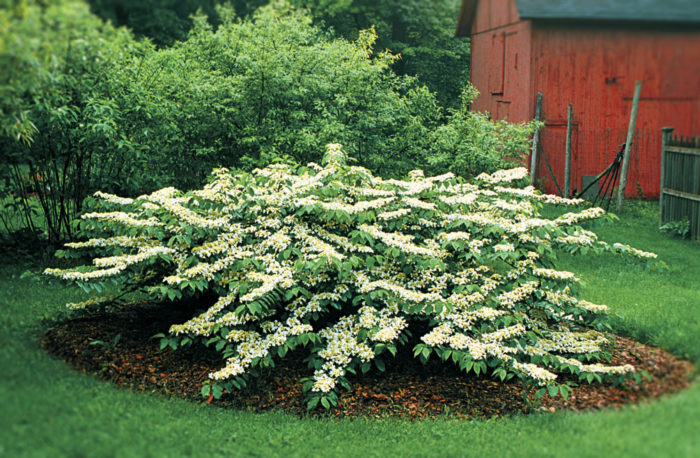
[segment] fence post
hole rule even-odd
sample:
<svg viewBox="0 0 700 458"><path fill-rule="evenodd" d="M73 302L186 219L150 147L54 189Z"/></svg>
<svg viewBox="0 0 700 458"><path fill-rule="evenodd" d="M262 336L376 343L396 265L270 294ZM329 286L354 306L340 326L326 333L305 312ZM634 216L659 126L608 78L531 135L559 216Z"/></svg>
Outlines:
<svg viewBox="0 0 700 458"><path fill-rule="evenodd" d="M634 132L642 84L641 81L636 81L634 94L626 142L620 177L616 210L618 213L621 212L623 202L625 195L627 176Z"/></svg>
<svg viewBox="0 0 700 458"><path fill-rule="evenodd" d="M564 197L568 198L571 194L571 141L572 133L573 111L573 105L569 103L568 107L567 128L565 150L565 167L564 190Z"/></svg>
<svg viewBox="0 0 700 458"><path fill-rule="evenodd" d="M664 198L665 178L665 168L666 152L666 148L671 138L672 133L675 128L669 127L663 127L662 130L661 155L660 174L660 182L659 205L659 228L663 223Z"/></svg>
<svg viewBox="0 0 700 458"><path fill-rule="evenodd" d="M534 187L536 181L537 173L537 168L539 136L539 128L535 130L533 137L532 151L531 155L530 174L531 183ZM535 120L539 121L541 117L542 102L543 96L542 92L538 92L536 105Z"/></svg>

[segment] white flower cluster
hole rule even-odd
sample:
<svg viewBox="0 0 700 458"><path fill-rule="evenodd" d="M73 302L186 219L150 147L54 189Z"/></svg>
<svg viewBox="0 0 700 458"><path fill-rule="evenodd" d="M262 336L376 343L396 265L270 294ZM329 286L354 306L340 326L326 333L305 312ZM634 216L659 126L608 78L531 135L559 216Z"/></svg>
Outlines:
<svg viewBox="0 0 700 458"><path fill-rule="evenodd" d="M595 364L584 364L577 360L569 358L559 357L560 361L578 368L581 372L586 373L615 374L627 374L635 371L635 368L631 365L627 364L619 366L611 366L597 363Z"/></svg>
<svg viewBox="0 0 700 458"><path fill-rule="evenodd" d="M390 247L396 248L407 254L429 257L440 258L445 256L445 253L441 251L438 247L420 246L413 243L414 236L398 233L392 233L384 232L379 226L363 224L358 226L359 229L371 235L374 239L378 239Z"/></svg>
<svg viewBox="0 0 700 458"><path fill-rule="evenodd" d="M542 278L563 281L574 281L576 282L580 280L571 272L565 271L558 271L554 269L542 268L533 268L532 271L533 275Z"/></svg>
<svg viewBox="0 0 700 458"><path fill-rule="evenodd" d="M512 368L522 373L535 380L540 385L545 385L550 382L554 381L557 377L557 375L537 365L530 363L522 363L512 357L511 359Z"/></svg>
<svg viewBox="0 0 700 458"><path fill-rule="evenodd" d="M240 297L240 301L244 303L260 298L274 289L278 287L284 289L292 287L295 283L293 270L289 265L270 262L267 267L267 272L265 273L255 271L249 272L246 276L247 280L252 283L261 283L261 285Z"/></svg>
<svg viewBox="0 0 700 458"><path fill-rule="evenodd" d="M501 243L494 246L493 248L495 252L514 252L515 250L515 246L511 243L509 243L505 242L507 243Z"/></svg>
<svg viewBox="0 0 700 458"><path fill-rule="evenodd" d="M88 281L117 275L125 271L128 267L142 262L160 255L166 255L175 251L171 248L160 246L151 246L147 245L139 249L137 253L132 255L123 255L104 258L94 258L94 265L101 269L84 271L67 269L62 269L48 268L43 273L71 281Z"/></svg>
<svg viewBox="0 0 700 458"><path fill-rule="evenodd" d="M132 204L134 200L130 198L125 198L121 197L111 194L100 191L94 192L94 196L111 203L119 205L127 205Z"/></svg>
<svg viewBox="0 0 700 458"><path fill-rule="evenodd" d="M397 210L380 213L377 218L382 221L387 221L399 219L405 217L411 213L410 209L403 208Z"/></svg>
<svg viewBox="0 0 700 458"><path fill-rule="evenodd" d="M163 190L157 191L150 195L141 197L141 198L159 206L172 214L180 220L192 226L205 229L216 229L227 225L231 219L228 216L217 214L217 212L208 211L203 215L183 205L189 199L176 197L177 191L172 188L164 188Z"/></svg>
<svg viewBox="0 0 700 458"><path fill-rule="evenodd" d="M411 197L403 196L402 200L405 204L412 208L426 210L432 210L436 209L436 205L433 203L424 201L420 199Z"/></svg>
<svg viewBox="0 0 700 458"><path fill-rule="evenodd" d="M574 232L576 233L561 236L556 240L563 245L572 245L587 246L591 247L595 245L597 241L597 236L595 233L581 229Z"/></svg>
<svg viewBox="0 0 700 458"><path fill-rule="evenodd" d="M584 199L566 198L553 195L540 193L532 186L528 186L524 188L513 188L497 186L494 187L494 191L500 194L504 194L541 202L558 205L566 205L571 206L578 205L584 202Z"/></svg>
<svg viewBox="0 0 700 458"><path fill-rule="evenodd" d="M656 259L657 257L656 253L647 252L637 249L625 244L618 243L614 243L612 246L614 250L620 253L630 254L634 256L639 258L650 259Z"/></svg>
<svg viewBox="0 0 700 458"><path fill-rule="evenodd" d="M560 216L553 221L560 226L568 226L580 223L580 222L599 218L605 214L605 210L601 208L597 207L593 207L579 212L572 212L566 213Z"/></svg>
<svg viewBox="0 0 700 458"><path fill-rule="evenodd" d="M316 230L316 234L321 238L332 244L336 245L343 250L347 252L368 253L374 253L374 251L371 247L351 242L347 237L331 233L322 228L318 227Z"/></svg>
<svg viewBox="0 0 700 458"><path fill-rule="evenodd" d="M528 177L529 173L527 169L523 167L518 167L516 168L496 171L492 174L483 173L476 177L476 179L484 182L490 184L508 183L514 181L521 180Z"/></svg>
<svg viewBox="0 0 700 458"><path fill-rule="evenodd" d="M441 241L445 242L449 242L459 240L468 240L471 238L471 234L467 232L456 231L454 232L441 232L438 237Z"/></svg>
<svg viewBox="0 0 700 458"><path fill-rule="evenodd" d="M354 204L347 204L340 202L326 202L322 201L317 203L323 210L330 211L342 211L352 215L364 212L371 209L375 210L383 207L397 199L394 197L390 197L386 198L381 198L373 200L361 201Z"/></svg>
<svg viewBox="0 0 700 458"><path fill-rule="evenodd" d="M361 328L356 316L345 316L334 325L319 332L320 336L326 341L326 346L318 353L319 357L327 361L320 370L315 371L313 391L327 392L334 388L338 378L344 375L344 370L355 357L364 362L371 361L375 355L373 349L365 343L357 341L357 334Z"/></svg>
<svg viewBox="0 0 700 458"><path fill-rule="evenodd" d="M152 217L145 219L138 219L138 215L134 213L122 212L95 212L91 213L86 213L80 216L83 219L95 219L122 224L122 225L132 227L143 227L162 226L163 224L154 217Z"/></svg>
<svg viewBox="0 0 700 458"><path fill-rule="evenodd" d="M94 238L81 242L70 242L65 244L65 247L77 249L82 248L99 248L110 247L137 248L145 246L150 246L155 244L155 242L144 237L118 236L103 238Z"/></svg>
<svg viewBox="0 0 700 458"><path fill-rule="evenodd" d="M209 377L214 380L223 380L243 374L255 359L266 357L269 353L270 349L276 347L283 345L290 337L314 330L310 325L301 323L295 318L289 318L284 324L277 322L268 322L266 326L260 326L266 329L267 334L263 337L256 332L244 333L243 334L234 332L227 335L231 340L235 341L242 338L242 342L237 345L237 355L228 359L226 365L221 369L210 374Z"/></svg>
<svg viewBox="0 0 700 458"><path fill-rule="evenodd" d="M408 289L396 284L384 280L368 281L364 278L358 275L359 284L358 285L358 292L363 293L368 293L379 289L392 292L399 298L405 301L416 303L431 302L442 300L442 297L436 293L425 293Z"/></svg>
<svg viewBox="0 0 700 458"><path fill-rule="evenodd" d="M498 301L503 307L512 308L517 304L529 297L537 290L539 286L537 282L528 282L517 287L510 291L505 291L498 295Z"/></svg>
<svg viewBox="0 0 700 458"><path fill-rule="evenodd" d="M479 194L475 192L474 193L464 194L459 194L448 196L441 196L440 201L446 204L451 206L464 205L469 206L475 203L479 198Z"/></svg>
<svg viewBox="0 0 700 458"><path fill-rule="evenodd" d="M596 331L591 330L586 332L575 332L567 331L546 333L546 337L539 340L535 347L546 352L556 352L576 354L594 353L601 350L601 345L607 343L607 339L603 335Z"/></svg>

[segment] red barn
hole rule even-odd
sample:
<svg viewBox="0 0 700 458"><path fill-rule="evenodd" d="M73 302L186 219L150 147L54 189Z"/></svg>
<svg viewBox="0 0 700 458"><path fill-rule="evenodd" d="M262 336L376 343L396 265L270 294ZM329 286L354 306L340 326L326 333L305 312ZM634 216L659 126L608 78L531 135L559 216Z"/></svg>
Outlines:
<svg viewBox="0 0 700 458"><path fill-rule="evenodd" d="M494 118L517 122L534 118L537 92L543 92L543 115L546 122L541 135L542 148L559 183L563 188L566 130L568 105L573 104L572 168L571 189L581 189L583 177L596 175L612 162L618 145L625 141L635 81L639 79L643 83L628 178L627 195L635 196L640 188L645 196L658 196L661 132L663 126L672 126L679 135L697 135L700 130L700 0L463 0L457 31L457 36L471 36L471 82L481 92L472 109L490 112ZM538 174L548 192L556 191L548 172L541 160Z"/></svg>

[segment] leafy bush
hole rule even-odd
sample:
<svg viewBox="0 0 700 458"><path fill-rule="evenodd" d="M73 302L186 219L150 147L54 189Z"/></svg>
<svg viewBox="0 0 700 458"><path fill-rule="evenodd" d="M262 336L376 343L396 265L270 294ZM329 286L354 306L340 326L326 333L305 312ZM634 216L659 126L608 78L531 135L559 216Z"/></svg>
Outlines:
<svg viewBox="0 0 700 458"><path fill-rule="evenodd" d="M486 172L491 173L497 170L521 164L528 152L530 136L534 133L535 123L511 123L504 121L493 121L484 113L469 111L469 105L478 95L478 91L472 85L467 85L460 96L461 104L458 109L452 111L446 123L438 126L430 133L427 153L424 157L429 165L425 168L434 173L449 171L459 176L466 177Z"/></svg>
<svg viewBox="0 0 700 458"><path fill-rule="evenodd" d="M230 10L220 9L222 25L214 32L203 17L197 18L189 40L154 54L146 66L159 69L151 84L151 103L162 109L155 115L148 141L154 154L147 166L153 176L161 175L164 170L172 171L170 182L182 187L198 186L213 167L223 165L250 170L280 156L288 156L299 162L320 161L325 144L341 140L361 164L374 170L391 170L395 173L407 173L413 165L401 158L407 151L422 149L425 136L440 118L440 110L431 94L412 79L396 77L389 69L395 57L388 53L374 54L372 48L377 35L369 29L354 42L333 38L311 24L310 16L282 2L259 9L250 20L240 22Z"/></svg>
<svg viewBox="0 0 700 458"><path fill-rule="evenodd" d="M688 218L674 221L670 221L660 226L659 229L677 236L681 238L689 238L690 232L690 222Z"/></svg>
<svg viewBox="0 0 700 458"><path fill-rule="evenodd" d="M206 187L184 194L170 187L131 200L100 192L97 211L84 214L82 225L90 239L68 244L63 256L93 255L92 265L69 269L47 269L45 273L78 283L87 291L101 292L112 281L124 290L144 288L154 300L172 300L206 292L219 298L204 311L184 323L172 326L162 345L188 345L195 341L216 346L226 361L224 367L210 375L213 393L243 387L256 368L273 366L273 360L300 346L307 346L314 376L305 383L310 406L335 404L338 386L348 386L348 374L384 367L384 358L406 350L425 361L432 356L453 362L467 372L487 373L504 381L516 376L553 394L568 394L570 387L556 382L558 372L569 372L588 382L617 379L635 371L631 366L608 366L597 361L606 359L606 307L576 298L576 276L551 267L557 248L577 253L613 251L648 260L656 256L621 244L608 245L577 223L606 217L599 207L567 213L553 220L542 219L537 211L543 202L572 205L582 201L539 194L531 187L518 187L528 175L524 167L477 176L473 185L448 174L426 178L419 169L412 172L408 181L378 178L363 168L349 165L338 144L330 145L322 166L275 164L249 174L217 169ZM111 297L97 297L68 306L77 309L112 301ZM411 349L403 349L416 331L421 341Z"/></svg>

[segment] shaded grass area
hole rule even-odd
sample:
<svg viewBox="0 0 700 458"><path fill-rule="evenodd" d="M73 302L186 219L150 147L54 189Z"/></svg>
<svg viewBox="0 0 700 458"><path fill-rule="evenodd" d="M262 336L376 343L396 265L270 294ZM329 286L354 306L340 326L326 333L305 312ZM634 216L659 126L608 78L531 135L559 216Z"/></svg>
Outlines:
<svg viewBox="0 0 700 458"><path fill-rule="evenodd" d="M37 230L42 231L46 229L46 223L39 200L35 197L29 198L26 202L27 208L22 201L12 196L5 195L0 197L0 236L7 236L11 233L22 230L27 230L26 210L30 211L32 218L32 222Z"/></svg>
<svg viewBox="0 0 700 458"><path fill-rule="evenodd" d="M38 342L42 331L53 321L64 317L63 303L79 299L79 293L58 283L47 284L19 277L30 265L6 258L0 274L0 456L383 456L399 454L410 456L479 456L497 454L504 456L696 456L700 446L700 388L697 382L688 390L652 403L616 410L583 414L568 412L486 420L462 421L438 420L414 422L391 420L334 420L301 418L278 413L255 414L123 390L75 371L41 351ZM668 265L669 271L650 271L611 257L578 258L562 257L560 267L578 271L588 283L583 292L587 299L607 303L618 316L616 330L698 361L700 354L698 319L700 315L700 244L673 239L655 231L654 205L642 205L627 212L620 223L599 229L603 237L657 252Z"/></svg>

